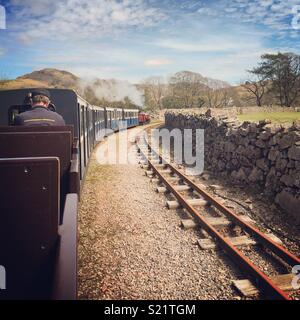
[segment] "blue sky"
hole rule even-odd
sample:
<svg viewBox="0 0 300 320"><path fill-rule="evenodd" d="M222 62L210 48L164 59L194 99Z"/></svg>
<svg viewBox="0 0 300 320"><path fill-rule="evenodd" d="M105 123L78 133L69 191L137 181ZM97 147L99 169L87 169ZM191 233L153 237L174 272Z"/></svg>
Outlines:
<svg viewBox="0 0 300 320"><path fill-rule="evenodd" d="M12 78L34 70L50 67L68 70L82 77L116 78L133 82L138 82L150 76L162 76L167 77L178 71L187 70L198 72L206 76L217 78L234 84L245 79L247 70L256 64L261 54L266 52L289 51L300 53L300 0L192 0L188 1L162 0L38 0L0 0L0 4L6 8L6 29L0 29L0 75Z"/></svg>

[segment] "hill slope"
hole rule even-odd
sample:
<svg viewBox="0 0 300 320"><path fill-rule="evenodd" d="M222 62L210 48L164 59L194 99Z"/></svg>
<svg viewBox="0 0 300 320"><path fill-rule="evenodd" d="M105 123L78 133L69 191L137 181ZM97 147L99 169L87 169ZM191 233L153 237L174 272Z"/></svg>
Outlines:
<svg viewBox="0 0 300 320"><path fill-rule="evenodd" d="M42 70L37 71L21 76L14 80L0 81L0 90L16 89L23 88L35 88L40 87L73 89L80 95L91 103L99 105L109 105L109 102L120 105L120 102L124 102L127 107L133 106L131 102L138 106L142 106L144 103L144 92L140 90L137 86L130 84L129 82L110 79L109 80L97 78L93 80L86 81L69 72L56 69L47 68Z"/></svg>
<svg viewBox="0 0 300 320"><path fill-rule="evenodd" d="M80 83L80 78L69 72L61 70L47 68L39 71L35 71L29 74L27 74L17 78L16 81L25 80L31 80L46 84L50 87L59 88L69 88L76 89L79 87Z"/></svg>

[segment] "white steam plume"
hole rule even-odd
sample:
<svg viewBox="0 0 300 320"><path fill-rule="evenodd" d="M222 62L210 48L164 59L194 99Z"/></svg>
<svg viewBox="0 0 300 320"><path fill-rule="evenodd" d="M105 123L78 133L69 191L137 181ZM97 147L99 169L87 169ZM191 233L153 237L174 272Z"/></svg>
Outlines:
<svg viewBox="0 0 300 320"><path fill-rule="evenodd" d="M145 101L143 92L138 90L136 86L126 81L111 79L107 80L97 79L95 80L86 80L81 83L83 89L90 87L93 91L95 95L98 99L104 99L111 102L118 101L123 101L127 97L135 104L142 107L144 106Z"/></svg>

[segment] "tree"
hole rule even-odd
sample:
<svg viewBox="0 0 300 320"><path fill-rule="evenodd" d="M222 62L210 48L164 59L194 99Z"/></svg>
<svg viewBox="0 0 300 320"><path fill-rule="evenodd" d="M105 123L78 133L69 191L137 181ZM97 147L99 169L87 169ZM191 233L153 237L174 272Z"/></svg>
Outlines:
<svg viewBox="0 0 300 320"><path fill-rule="evenodd" d="M256 103L256 105L260 107L262 106L263 98L266 92L267 81L266 80L265 75L262 74L259 70L255 69L249 71L248 72L252 74L252 75L251 79L247 80L242 86L250 95L250 99L255 99Z"/></svg>
<svg viewBox="0 0 300 320"><path fill-rule="evenodd" d="M174 98L181 101L181 107L185 108L202 107L205 102L202 97L204 90L208 87L203 84L202 79L200 75L192 72L184 71L176 74L170 78L169 82L169 86L171 91Z"/></svg>
<svg viewBox="0 0 300 320"><path fill-rule="evenodd" d="M279 100L281 106L290 107L295 103L300 94L300 56L293 53L280 53L275 54L266 54L262 56L262 60L258 67L254 69L254 72L263 76L265 80L270 82L272 86L271 90Z"/></svg>
<svg viewBox="0 0 300 320"><path fill-rule="evenodd" d="M166 85L165 85L162 77L151 77L143 81L143 86L145 93L145 99L146 104L149 108L153 110L157 109L161 110L163 108L162 101L163 98L166 91Z"/></svg>
<svg viewBox="0 0 300 320"><path fill-rule="evenodd" d="M173 109L180 108L181 106L181 100L171 95L166 95L162 100L162 102L163 108L168 109Z"/></svg>
<svg viewBox="0 0 300 320"><path fill-rule="evenodd" d="M228 107L233 104L233 100L229 92L229 88L218 88L212 89L214 88L208 88L205 92L205 97L206 103L209 108L223 108Z"/></svg>

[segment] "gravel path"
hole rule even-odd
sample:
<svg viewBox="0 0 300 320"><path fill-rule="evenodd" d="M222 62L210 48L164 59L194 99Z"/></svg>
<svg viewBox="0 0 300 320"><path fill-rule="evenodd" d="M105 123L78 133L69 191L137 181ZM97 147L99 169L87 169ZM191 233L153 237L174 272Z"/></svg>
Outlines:
<svg viewBox="0 0 300 320"><path fill-rule="evenodd" d="M197 244L198 234L193 230L183 230L180 226L180 215L175 211L165 209L165 196L154 193L154 186L148 178L144 176L144 171L137 165L99 165L95 159L95 153L88 171L80 205L79 228L80 235L79 244L79 299L237 299L241 299L232 287L232 280L239 278L244 278L221 251L201 251Z"/></svg>

